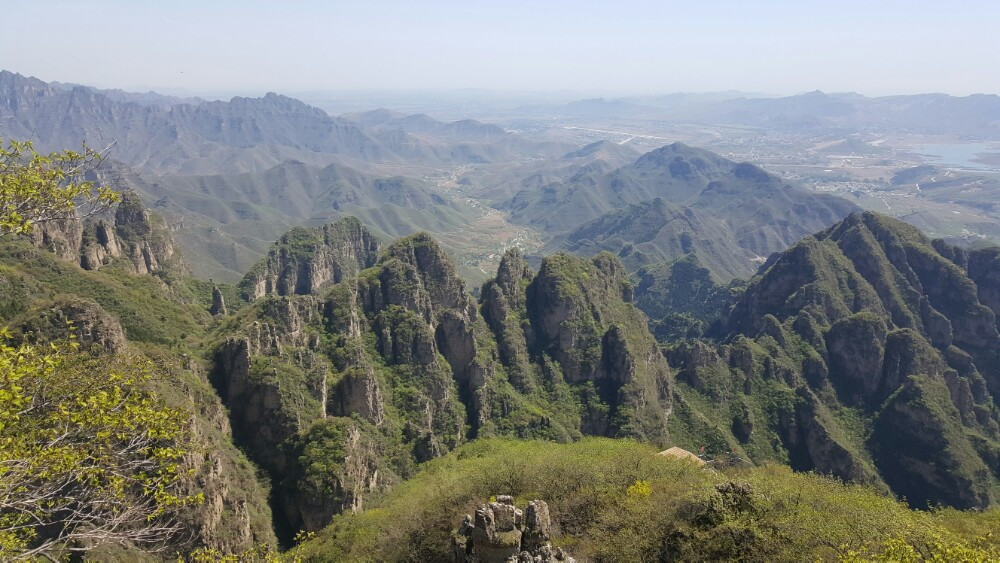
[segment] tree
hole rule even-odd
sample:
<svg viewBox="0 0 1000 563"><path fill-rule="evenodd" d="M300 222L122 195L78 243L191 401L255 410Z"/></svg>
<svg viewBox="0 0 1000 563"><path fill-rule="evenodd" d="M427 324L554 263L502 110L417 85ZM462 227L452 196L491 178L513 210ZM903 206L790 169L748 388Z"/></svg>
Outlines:
<svg viewBox="0 0 1000 563"><path fill-rule="evenodd" d="M167 407L148 390L154 367L146 358L129 354L95 357L80 351L74 339L47 345L11 344L9 332L0 328L0 560L50 557L112 543L152 550L164 547L182 529L174 517L181 506L200 500L200 495L183 495L183 461L190 440L187 414Z"/></svg>
<svg viewBox="0 0 1000 563"><path fill-rule="evenodd" d="M10 141L5 148L0 139L0 234L29 234L34 225L48 221L91 215L103 211L119 199L119 195L108 187L96 187L92 181L80 181L85 172L94 169L103 159L103 155L84 146L83 153L66 150L45 155L37 153L30 142Z"/></svg>

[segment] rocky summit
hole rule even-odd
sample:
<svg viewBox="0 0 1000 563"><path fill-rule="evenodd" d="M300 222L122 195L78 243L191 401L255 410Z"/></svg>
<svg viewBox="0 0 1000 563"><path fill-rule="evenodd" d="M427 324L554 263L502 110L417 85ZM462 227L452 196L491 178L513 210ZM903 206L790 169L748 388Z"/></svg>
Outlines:
<svg viewBox="0 0 1000 563"><path fill-rule="evenodd" d="M988 282L993 273L992 248L968 252L928 238L908 225L875 213L858 213L770 258L714 329L718 344L680 343L667 349L683 388L713 399L712 415L729 410L733 425L720 434L729 443L741 443L752 459L765 451L783 456L794 468L831 474L841 479L885 486L914 506L948 505L966 508L985 507L996 501L1000 437L995 397L1000 389L996 356L1000 340Z"/></svg>

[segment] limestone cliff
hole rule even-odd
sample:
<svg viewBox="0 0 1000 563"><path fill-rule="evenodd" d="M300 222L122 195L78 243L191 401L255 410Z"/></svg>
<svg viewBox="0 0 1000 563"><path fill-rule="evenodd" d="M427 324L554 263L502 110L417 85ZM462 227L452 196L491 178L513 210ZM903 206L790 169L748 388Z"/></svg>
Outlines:
<svg viewBox="0 0 1000 563"><path fill-rule="evenodd" d="M107 217L92 217L85 220L73 218L50 221L38 224L28 237L35 245L53 252L64 259L76 262L85 270L97 270L114 262L130 273L149 274L170 270L179 273L186 273L186 266L176 253L172 235L163 220L144 207L137 193L130 191L124 191L111 219Z"/></svg>
<svg viewBox="0 0 1000 563"><path fill-rule="evenodd" d="M266 295L303 295L316 292L324 286L336 283L374 264L379 247L378 239L355 218L349 217L317 229L297 228L290 231L280 238L264 259L252 268L240 283L241 291L250 302Z"/></svg>
<svg viewBox="0 0 1000 563"><path fill-rule="evenodd" d="M634 436L665 443L671 384L669 368L646 327L645 318L628 303L629 289L621 263L607 255L585 260L559 255L533 277L518 253L509 253L479 305L471 298L450 259L427 234L415 234L392 243L372 262L364 251L340 252L356 270L345 267L327 283L299 285L272 279L270 287L308 289L309 293L261 296L219 325L213 380L231 411L235 436L283 489L279 527L319 529L337 512L360 509L367 494L411 473L415 464L440 456L471 438L500 434L566 440L585 434ZM330 263L330 244L301 246L290 271L312 271L310 264ZM332 468L321 480L305 461L324 451L336 451L321 465ZM278 272L269 261L291 257L287 235L259 271ZM344 222L324 235L329 242L334 232L351 232L355 222ZM593 340L597 348L580 357L578 343ZM573 286L572 294L552 293L553 289Z"/></svg>

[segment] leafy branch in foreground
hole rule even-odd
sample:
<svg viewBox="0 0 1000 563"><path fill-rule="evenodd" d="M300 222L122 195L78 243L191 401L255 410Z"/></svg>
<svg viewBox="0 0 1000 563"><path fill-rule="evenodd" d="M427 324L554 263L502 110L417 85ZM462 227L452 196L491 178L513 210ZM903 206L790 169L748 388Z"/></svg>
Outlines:
<svg viewBox="0 0 1000 563"><path fill-rule="evenodd" d="M187 414L166 407L146 389L154 369L149 361L126 353L96 358L80 352L74 341L43 345L12 345L5 330L0 329L0 560L56 556L109 543L133 546L148 550L163 548L181 531L175 517L178 508L201 499L199 495L187 496L179 492L186 472L182 463L190 440Z"/></svg>
<svg viewBox="0 0 1000 563"><path fill-rule="evenodd" d="M5 147L0 141L0 234L26 234L31 232L34 225L48 221L71 218L77 215L87 216L102 212L119 200L119 195L108 187L97 187L92 181L80 181L84 173L93 169L103 160L104 151L98 152L84 146L82 153L67 150L44 155L37 153L30 142L11 141Z"/></svg>

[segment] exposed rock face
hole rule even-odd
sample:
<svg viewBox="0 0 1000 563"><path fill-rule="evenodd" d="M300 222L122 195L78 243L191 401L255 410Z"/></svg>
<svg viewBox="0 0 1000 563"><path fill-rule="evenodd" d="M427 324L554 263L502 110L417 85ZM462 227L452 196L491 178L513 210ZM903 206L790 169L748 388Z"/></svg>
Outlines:
<svg viewBox="0 0 1000 563"><path fill-rule="evenodd" d="M355 512L363 509L365 496L383 485L380 479L379 462L375 442L367 432L348 419L325 419L318 422L297 438L292 447L292 469L284 478L281 502L288 525L294 530L318 531L328 524L333 516L342 512Z"/></svg>
<svg viewBox="0 0 1000 563"><path fill-rule="evenodd" d="M355 218L349 217L317 229L297 228L284 235L269 252L266 258L252 268L240 283L241 290L251 302L265 295L305 295L317 292L324 286L336 283L375 263L379 247L378 239Z"/></svg>
<svg viewBox="0 0 1000 563"><path fill-rule="evenodd" d="M112 224L103 219L99 219L88 226L84 236L83 248L81 256L81 267L88 270L97 270L122 255L121 249L117 241L116 230Z"/></svg>
<svg viewBox="0 0 1000 563"><path fill-rule="evenodd" d="M94 242L105 248L104 254L114 258L114 242L119 247L121 258L128 264L132 273L145 274L154 273L167 269L175 262L174 257L175 252L173 240L168 228L163 224L161 219L153 215L143 207L138 195L134 192L127 191L122 194L122 199L115 213L115 232L117 241L111 237L103 237L109 242L105 245L101 243L102 238L100 231L96 232Z"/></svg>
<svg viewBox="0 0 1000 563"><path fill-rule="evenodd" d="M256 468L240 455L232 443L231 429L225 411L216 396L206 400L191 398L201 408L192 421L191 431L194 442L200 446L185 457L184 464L194 472L186 481L191 493L201 492L204 497L204 502L183 509L181 519L187 529L193 531L193 544L226 553L242 553L262 543L275 543L275 538L271 526L271 513L267 503L267 492L256 480Z"/></svg>
<svg viewBox="0 0 1000 563"><path fill-rule="evenodd" d="M321 416L323 409L319 402L325 389L320 387L329 371L329 362L316 353L319 343L318 336L309 328L311 323L320 322L320 301L312 295L292 298L273 298L261 303L259 317L237 335L231 336L216 350L214 382L226 404L230 407L235 435L252 449L256 460L267 468L277 472L284 472L289 462L281 446L310 420Z"/></svg>
<svg viewBox="0 0 1000 563"><path fill-rule="evenodd" d="M176 255L172 235L162 220L144 208L138 195L132 191L124 191L115 212L113 223L103 218L91 218L84 222L76 218L44 222L36 226L28 238L37 246L48 249L64 259L78 262L85 270L97 270L113 262L123 263L127 271L138 274L148 274L170 269L186 273L186 268Z"/></svg>
<svg viewBox="0 0 1000 563"><path fill-rule="evenodd" d="M526 290L534 277L517 248L507 252L501 260L496 278L483 285L481 295L483 317L495 335L500 359L506 369L510 383L520 392L530 392L538 386L538 378L529 361L527 341L534 338L529 326L523 326L522 320L527 320L526 301Z"/></svg>
<svg viewBox="0 0 1000 563"><path fill-rule="evenodd" d="M876 463L890 486L899 494L907 497L911 504L925 508L938 503L965 509L988 506L992 500L991 491L994 478L988 465L964 436L961 419L944 383L934 378L920 376L911 378L887 403L876 419L872 439Z"/></svg>
<svg viewBox="0 0 1000 563"><path fill-rule="evenodd" d="M617 258L604 252L589 262L563 254L546 257L538 274L527 289L527 309L532 329L531 347L549 355L560 364L566 381L571 384L592 383L598 395L588 399L592 404L584 418L583 431L588 434L633 436L660 443L667 440L667 419L670 413L672 377L666 361L648 330L645 317L624 299L630 292L624 268Z"/></svg>
<svg viewBox="0 0 1000 563"><path fill-rule="evenodd" d="M978 249L969 253L967 259L969 277L976 283L980 302L989 307L996 315L1000 316L1000 248L996 247Z"/></svg>
<svg viewBox="0 0 1000 563"><path fill-rule="evenodd" d="M882 386L881 375L885 351L886 327L882 319L870 313L861 313L836 321L826 335L826 345L829 356L829 369L838 374L836 382L843 390L841 394L845 403L852 405L859 405L869 401L878 403L887 395L883 390L880 398L877 393Z"/></svg>
<svg viewBox="0 0 1000 563"><path fill-rule="evenodd" d="M428 235L419 234L401 239L385 249L372 266L322 289L323 295L294 295L261 297L234 317L240 328L234 334L230 326L215 354L214 382L230 408L235 435L266 470L285 484L286 500L280 510L286 526L320 528L336 513L361 506L367 493L394 481L389 467L406 467L445 454L471 437L501 434L568 440L583 434L627 435L665 442L671 384L669 369L647 329L645 318L623 298L629 293L623 267L614 257L601 256L589 261L561 255L560 259L580 276L564 278L555 262L534 279L517 252L508 254L480 309L468 294L451 261ZM343 453L330 460L325 489L315 488L306 462L319 443ZM592 339L597 348L569 368L579 341ZM311 246L295 258L297 264L311 264L328 246ZM576 287L570 296L531 289L541 278L540 288ZM546 304L537 315L528 312L532 300ZM570 312L562 321L551 317L563 309ZM303 496L302 486L314 492Z"/></svg>
<svg viewBox="0 0 1000 563"><path fill-rule="evenodd" d="M370 366L364 369L359 368L346 371L336 385L327 403L327 413L331 416L340 416L347 417L353 414L361 417L377 426L381 425L385 418L385 403L380 384L373 370Z"/></svg>
<svg viewBox="0 0 1000 563"><path fill-rule="evenodd" d="M547 504L540 500L532 500L524 511L514 507L513 497L500 495L496 501L483 504L477 508L474 518L467 515L453 538L455 562L503 563L508 561L525 562L535 562L576 561L560 548L553 548L550 543L552 527Z"/></svg>
<svg viewBox="0 0 1000 563"><path fill-rule="evenodd" d="M831 431L836 426L831 421L832 417L811 391L805 387L800 387L796 392L797 403L793 412L782 419L780 432L790 451L790 458L793 468L800 470L814 470L821 473L831 475L845 481L863 483L876 486L881 485L881 480L872 466Z"/></svg>
<svg viewBox="0 0 1000 563"><path fill-rule="evenodd" d="M212 304L209 312L214 316L224 316L227 314L227 310L224 298L221 291L217 286L213 286L212 293Z"/></svg>
<svg viewBox="0 0 1000 563"><path fill-rule="evenodd" d="M361 308L377 336L377 348L384 360L394 365L414 364L426 373L423 377L429 424L418 425L412 420L413 431L426 436L431 452L444 453L438 444L457 444L463 437L461 427L438 425L445 420L454 420L458 397L465 397L467 413L457 419L469 419L473 434L487 416L482 389L492 370L492 360L479 360L475 328L482 325L475 304L467 294L463 283L446 255L427 234L417 234L397 241L387 249L375 267L359 281L358 296Z"/></svg>
<svg viewBox="0 0 1000 563"><path fill-rule="evenodd" d="M81 220L74 218L42 222L35 225L29 237L33 244L51 251L61 258L74 261L79 259L83 236L83 226Z"/></svg>

